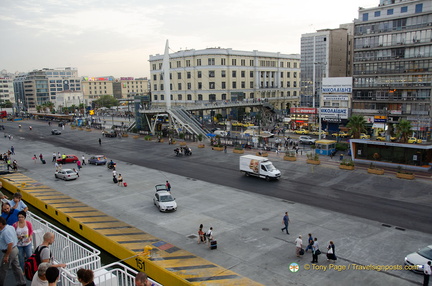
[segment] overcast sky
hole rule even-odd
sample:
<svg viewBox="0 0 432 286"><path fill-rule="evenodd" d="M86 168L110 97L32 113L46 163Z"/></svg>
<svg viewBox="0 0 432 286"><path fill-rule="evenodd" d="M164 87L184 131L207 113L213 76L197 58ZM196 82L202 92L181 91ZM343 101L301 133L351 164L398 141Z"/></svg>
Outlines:
<svg viewBox="0 0 432 286"><path fill-rule="evenodd" d="M370 8L378 6L380 0L266 0L175 0L115 0L2 0L0 4L0 70L5 69L9 72L28 72L35 69L63 67L77 67L80 76L131 76L136 77L149 76L149 55L163 54L166 40L169 39L170 53L185 49L203 49L211 47L231 48L235 50L278 52L289 54L300 53L300 39L302 34L314 32L319 29L336 28L341 24L352 22L358 15L358 7Z"/></svg>

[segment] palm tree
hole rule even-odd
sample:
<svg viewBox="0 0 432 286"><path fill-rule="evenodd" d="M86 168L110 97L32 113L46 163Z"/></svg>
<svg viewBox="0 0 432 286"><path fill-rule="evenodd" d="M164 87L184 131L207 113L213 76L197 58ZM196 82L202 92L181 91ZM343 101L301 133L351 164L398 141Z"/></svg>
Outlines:
<svg viewBox="0 0 432 286"><path fill-rule="evenodd" d="M53 113L54 107L54 103L50 101L48 101L44 103L43 106L48 109L51 113Z"/></svg>
<svg viewBox="0 0 432 286"><path fill-rule="evenodd" d="M349 129L349 134L354 136L352 137L355 138L360 138L360 135L362 132L366 132L366 128L365 127L366 121L363 116L359 115L353 115L348 119L349 121L347 125L347 126Z"/></svg>
<svg viewBox="0 0 432 286"><path fill-rule="evenodd" d="M407 143L408 141L408 139L412 131L411 128L412 128L411 123L410 121L402 119L396 127L397 132L397 136L400 137L400 142L403 143Z"/></svg>

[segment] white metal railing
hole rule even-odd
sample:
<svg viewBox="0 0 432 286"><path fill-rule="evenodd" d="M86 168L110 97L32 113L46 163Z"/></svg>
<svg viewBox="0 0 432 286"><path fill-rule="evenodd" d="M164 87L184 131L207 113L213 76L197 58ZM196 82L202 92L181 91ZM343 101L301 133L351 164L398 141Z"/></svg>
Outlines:
<svg viewBox="0 0 432 286"><path fill-rule="evenodd" d="M55 237L55 242L49 247L53 256L55 264L60 263L66 263L67 267L61 270L61 286L67 286L82 285L77 279L76 272L81 268L93 270L94 274L94 281L97 286L124 286L135 285L135 277L137 271L127 266L119 261L105 266L101 266L100 251L92 246L72 235L50 223L33 213L27 211L27 219L32 223L34 231L33 240L34 249L43 242L43 235L47 232L53 233ZM155 286L163 286L150 279L149 279Z"/></svg>

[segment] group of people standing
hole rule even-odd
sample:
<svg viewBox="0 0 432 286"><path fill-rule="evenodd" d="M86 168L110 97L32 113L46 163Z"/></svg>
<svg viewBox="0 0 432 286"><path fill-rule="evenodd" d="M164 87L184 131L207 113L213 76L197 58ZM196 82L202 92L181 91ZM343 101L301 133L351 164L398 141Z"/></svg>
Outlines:
<svg viewBox="0 0 432 286"><path fill-rule="evenodd" d="M311 263L318 263L318 257L321 253L318 240L316 236L314 239L311 233L309 233L308 242L307 246L304 250L303 247L302 235L299 235L294 242L296 245L296 257L300 257L306 252L310 249L312 253L312 259ZM335 254L335 246L333 241L330 241L327 247L327 261L331 261L332 263L336 263L337 258Z"/></svg>
<svg viewBox="0 0 432 286"><path fill-rule="evenodd" d="M3 160L7 167L8 172L10 169L14 171L17 171L18 169L17 160L13 159L13 161L11 155L15 155L14 148L14 146L10 146L12 147L6 152L2 154L0 152L0 160Z"/></svg>
<svg viewBox="0 0 432 286"><path fill-rule="evenodd" d="M213 229L211 226L207 232L204 232L203 229L203 224L200 224L198 232L198 244L203 243L208 243L210 246L210 242L214 239L213 234Z"/></svg>

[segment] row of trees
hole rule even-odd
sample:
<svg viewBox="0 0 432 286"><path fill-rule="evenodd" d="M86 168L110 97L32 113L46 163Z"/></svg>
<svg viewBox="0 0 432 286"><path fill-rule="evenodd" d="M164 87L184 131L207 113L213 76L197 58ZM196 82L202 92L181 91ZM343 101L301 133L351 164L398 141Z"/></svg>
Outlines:
<svg viewBox="0 0 432 286"><path fill-rule="evenodd" d="M366 122L363 116L359 115L353 115L348 119L349 121L347 125L349 129L349 134L353 136L353 138L360 138L360 134L366 132ZM412 132L411 122L406 120L402 119L396 126L395 134L397 138L400 138L400 143L407 143L410 136Z"/></svg>
<svg viewBox="0 0 432 286"><path fill-rule="evenodd" d="M74 113L78 111L79 113L84 114L86 106L83 102L78 105L73 105L66 107L60 107L60 110L55 110L54 102L48 101L40 105L37 105L36 108L37 112L62 113L68 114L70 113ZM99 108L103 107L110 108L114 106L119 106L119 101L111 95L103 95L98 99L93 102L95 108ZM7 107L6 105L1 107Z"/></svg>

